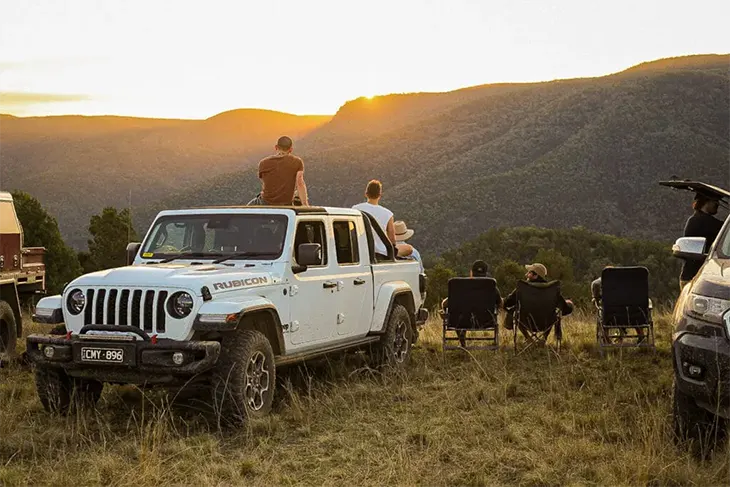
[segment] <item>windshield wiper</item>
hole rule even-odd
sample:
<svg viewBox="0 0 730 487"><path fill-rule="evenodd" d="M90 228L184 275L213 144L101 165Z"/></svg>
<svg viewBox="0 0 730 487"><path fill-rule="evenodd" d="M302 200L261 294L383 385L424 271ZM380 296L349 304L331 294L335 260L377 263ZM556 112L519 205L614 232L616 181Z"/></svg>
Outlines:
<svg viewBox="0 0 730 487"><path fill-rule="evenodd" d="M224 254L217 252L184 252L165 259L161 260L155 263L167 263L180 258L184 258L191 257L200 258L220 256Z"/></svg>
<svg viewBox="0 0 730 487"><path fill-rule="evenodd" d="M249 257L253 257L276 256L280 254L280 252L275 252L244 252L234 253L213 261L212 263L215 264L221 263L229 259Z"/></svg>

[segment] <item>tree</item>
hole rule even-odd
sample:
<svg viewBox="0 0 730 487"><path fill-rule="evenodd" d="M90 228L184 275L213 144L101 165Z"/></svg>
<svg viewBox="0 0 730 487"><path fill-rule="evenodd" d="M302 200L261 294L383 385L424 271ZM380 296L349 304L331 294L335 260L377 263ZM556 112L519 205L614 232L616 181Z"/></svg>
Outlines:
<svg viewBox="0 0 730 487"><path fill-rule="evenodd" d="M134 229L128 208L120 211L112 207L105 207L100 215L93 215L90 220L89 231L92 238L88 240L90 262L85 264L98 270L119 267L126 265L126 247L129 242L137 239L137 235Z"/></svg>
<svg viewBox="0 0 730 487"><path fill-rule="evenodd" d="M56 221L52 216L47 213L38 200L27 193L15 190L12 194L17 215L23 228L23 234L24 238L23 245L27 247L46 247L46 253L45 257L47 281L47 291L53 294L61 292L65 284L80 275L82 270L74 250L67 246L63 240Z"/></svg>
<svg viewBox="0 0 730 487"><path fill-rule="evenodd" d="M497 281L502 296L505 297L515 289L517 284L517 281L523 278L526 272L525 267L512 260L508 259L501 262L494 270L493 276Z"/></svg>
<svg viewBox="0 0 730 487"><path fill-rule="evenodd" d="M448 280L457 275L451 268L445 267L442 263L438 263L428 270L427 296L426 301L426 306L430 308L440 305L441 301L448 296Z"/></svg>

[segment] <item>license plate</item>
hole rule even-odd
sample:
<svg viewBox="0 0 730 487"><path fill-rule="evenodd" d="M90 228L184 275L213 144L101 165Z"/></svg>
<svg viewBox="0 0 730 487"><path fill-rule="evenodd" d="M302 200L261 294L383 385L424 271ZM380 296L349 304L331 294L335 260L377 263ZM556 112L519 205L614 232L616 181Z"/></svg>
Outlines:
<svg viewBox="0 0 730 487"><path fill-rule="evenodd" d="M116 348L81 347L81 362L93 362L116 363L124 363L124 349Z"/></svg>

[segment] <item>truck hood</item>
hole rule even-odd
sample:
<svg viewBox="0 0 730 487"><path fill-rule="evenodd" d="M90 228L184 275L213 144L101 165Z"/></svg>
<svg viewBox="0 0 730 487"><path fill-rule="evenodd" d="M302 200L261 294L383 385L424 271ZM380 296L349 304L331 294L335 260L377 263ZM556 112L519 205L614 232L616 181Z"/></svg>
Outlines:
<svg viewBox="0 0 730 487"><path fill-rule="evenodd" d="M236 289L269 286L280 282L281 278L267 269L232 267L224 265L199 265L177 264L166 264L136 265L94 272L80 277L71 283L69 287L76 286L159 288L176 288L192 290L199 296L202 287L206 286L212 294L224 292Z"/></svg>
<svg viewBox="0 0 730 487"><path fill-rule="evenodd" d="M703 267L692 288L692 292L706 296L730 300L730 259L722 259L715 257L708 260Z"/></svg>

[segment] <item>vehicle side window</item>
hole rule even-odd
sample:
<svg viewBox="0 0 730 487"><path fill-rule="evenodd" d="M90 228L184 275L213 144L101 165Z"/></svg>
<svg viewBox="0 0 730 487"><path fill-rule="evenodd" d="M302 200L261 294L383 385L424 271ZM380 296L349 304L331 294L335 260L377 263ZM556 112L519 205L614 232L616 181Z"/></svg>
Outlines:
<svg viewBox="0 0 730 487"><path fill-rule="evenodd" d="M300 221L297 226L294 245L294 257L297 262L299 259L299 245L306 243L319 243L322 249L322 255L323 261L322 266L326 266L328 261L327 250L327 240L324 222L320 220L314 220L310 221Z"/></svg>
<svg viewBox="0 0 730 487"><path fill-rule="evenodd" d="M337 221L333 222L334 236L338 264L355 264L359 263L359 253L356 226L354 221L349 220L347 221Z"/></svg>

